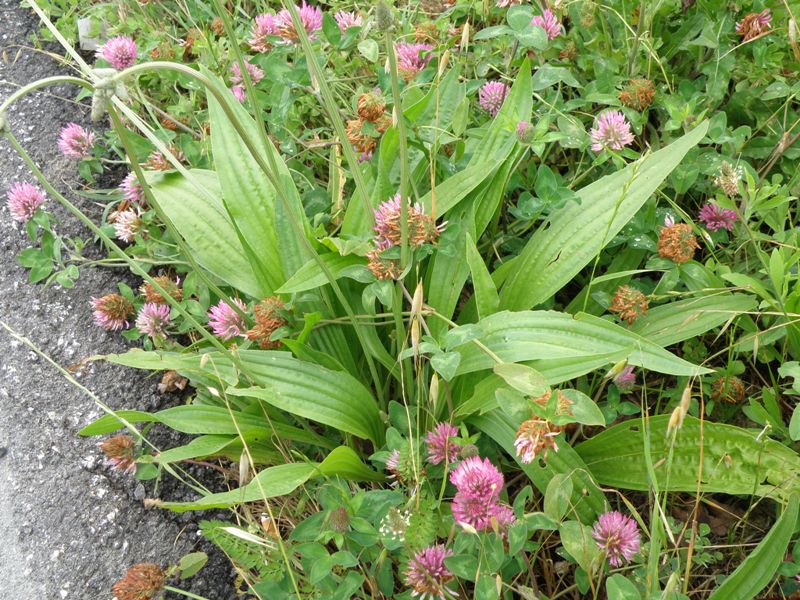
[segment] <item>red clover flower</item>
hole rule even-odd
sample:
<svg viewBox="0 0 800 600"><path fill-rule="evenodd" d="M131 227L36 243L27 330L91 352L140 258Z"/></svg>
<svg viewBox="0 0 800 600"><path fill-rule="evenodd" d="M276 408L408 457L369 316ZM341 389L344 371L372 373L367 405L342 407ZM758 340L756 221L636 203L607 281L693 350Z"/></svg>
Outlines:
<svg viewBox="0 0 800 600"><path fill-rule="evenodd" d="M45 199L44 194L40 189L27 182L20 182L12 184L7 194L7 205L13 219L22 222L27 222L33 217L36 211L43 203Z"/></svg>
<svg viewBox="0 0 800 600"><path fill-rule="evenodd" d="M628 122L622 112L611 110L598 115L595 119L594 126L590 131L592 142L591 149L596 152L600 152L606 148L617 151L621 150L626 146L633 142L634 138Z"/></svg>
<svg viewBox="0 0 800 600"><path fill-rule="evenodd" d="M95 142L95 134L92 132L75 123L70 123L60 130L60 132L57 144L62 153L69 158L83 159L89 156L91 148Z"/></svg>
<svg viewBox="0 0 800 600"><path fill-rule="evenodd" d="M246 328L245 320L228 304L221 299L217 304L208 310L209 324L214 334L226 341L238 336L244 335ZM243 311L247 310L245 304L237 298L231 298L232 302Z"/></svg>
<svg viewBox="0 0 800 600"><path fill-rule="evenodd" d="M97 50L97 57L105 59L114 69L121 70L125 69L134 65L136 61L138 54L137 46L133 39L127 36L118 36L110 39Z"/></svg>
<svg viewBox="0 0 800 600"><path fill-rule="evenodd" d="M640 538L637 524L634 520L616 511L610 511L600 515L592 530L592 536L595 540L598 547L605 552L611 566L618 567L625 562L630 562L640 549Z"/></svg>
<svg viewBox="0 0 800 600"><path fill-rule="evenodd" d="M440 423L431 431L427 435L425 439L428 452L428 462L435 465L445 462L450 463L454 463L458 458L461 446L450 439L458 435L458 428L451 424L446 423Z"/></svg>
<svg viewBox="0 0 800 600"><path fill-rule="evenodd" d="M445 558L452 556L453 552L440 543L425 548L416 553L411 559L405 572L405 583L408 587L413 588L412 596L425 600L442 599L446 597L445 592L452 596L457 594L446 586L455 578L444 562Z"/></svg>

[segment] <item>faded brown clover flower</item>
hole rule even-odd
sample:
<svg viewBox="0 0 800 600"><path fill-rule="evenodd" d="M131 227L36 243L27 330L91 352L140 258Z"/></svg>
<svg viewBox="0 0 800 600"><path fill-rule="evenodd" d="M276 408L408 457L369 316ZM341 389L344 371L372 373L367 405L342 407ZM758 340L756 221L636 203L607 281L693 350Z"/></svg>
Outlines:
<svg viewBox="0 0 800 600"><path fill-rule="evenodd" d="M609 311L618 315L620 319L631 325L638 318L646 313L648 308L648 299L642 292L628 285L618 287L609 308Z"/></svg>
<svg viewBox="0 0 800 600"><path fill-rule="evenodd" d="M177 281L167 276L159 276L153 278L155 282L165 290L169 296L178 301L182 300L182 290L179 285L179 280ZM145 282L140 288L141 293L145 295L145 302L152 303L163 304L167 302L165 298L157 291L151 283Z"/></svg>
<svg viewBox="0 0 800 600"><path fill-rule="evenodd" d="M384 115L385 107L385 103L383 99L378 93L372 91L361 94L358 98L357 103L357 111L359 116L363 119L374 123Z"/></svg>
<svg viewBox="0 0 800 600"><path fill-rule="evenodd" d="M641 112L652 104L656 91L652 81L645 79L631 79L627 86L619 92L619 98L623 105Z"/></svg>
<svg viewBox="0 0 800 600"><path fill-rule="evenodd" d="M685 223L679 223L661 227L658 243L658 249L659 255L663 258L667 258L678 264L690 261L693 257L695 250L700 247L690 225Z"/></svg>
<svg viewBox="0 0 800 600"><path fill-rule="evenodd" d="M154 170L168 171L174 168L165 155L159 151L153 151L148 157L144 165L147 169ZM185 162L185 156L181 150L173 146L169 146L169 152L181 163Z"/></svg>
<svg viewBox="0 0 800 600"><path fill-rule="evenodd" d="M124 577L113 586L112 590L117 600L151 600L164 588L166 580L164 571L156 565L151 563L141 563L133 566L128 570Z"/></svg>
<svg viewBox="0 0 800 600"><path fill-rule="evenodd" d="M742 177L742 167L736 168L727 162L722 162L718 176L714 178L714 182L727 196L732 198L738 196L739 192L739 183Z"/></svg>
<svg viewBox="0 0 800 600"><path fill-rule="evenodd" d="M721 400L728 403L737 404L743 400L745 396L745 386L741 379L732 375L722 375L711 384L711 398L714 400Z"/></svg>
<svg viewBox="0 0 800 600"><path fill-rule="evenodd" d="M286 325L286 320L279 312L284 308L284 304L278 296L269 296L260 301L255 307L255 326L247 331L246 335L249 340L257 342L261 349L275 348L280 346L280 342L270 340L272 334L279 328Z"/></svg>
<svg viewBox="0 0 800 600"><path fill-rule="evenodd" d="M135 452L136 444L134 440L131 436L124 434L111 437L98 445L106 457L106 463L114 469L129 473L134 472L136 468L135 459Z"/></svg>

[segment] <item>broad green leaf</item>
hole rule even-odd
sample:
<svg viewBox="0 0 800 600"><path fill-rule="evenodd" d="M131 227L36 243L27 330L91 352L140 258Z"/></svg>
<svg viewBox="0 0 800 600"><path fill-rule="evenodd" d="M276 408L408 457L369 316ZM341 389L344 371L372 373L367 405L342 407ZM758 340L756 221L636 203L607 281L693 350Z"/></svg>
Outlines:
<svg viewBox="0 0 800 600"><path fill-rule="evenodd" d="M201 570L208 560L208 555L203 552L194 552L184 555L180 560L178 566L180 573L180 578L185 579L191 577Z"/></svg>
<svg viewBox="0 0 800 600"><path fill-rule="evenodd" d="M470 269L475 294L478 313L479 317L482 318L496 312L499 305L499 298L498 293L490 274L471 236L467 232L465 240L465 245L466 259Z"/></svg>
<svg viewBox="0 0 800 600"><path fill-rule="evenodd" d="M796 405L793 411L789 426L789 432L790 438L794 441L800 440L800 405Z"/></svg>
<svg viewBox="0 0 800 600"><path fill-rule="evenodd" d="M427 214L434 214L438 217L442 216L453 208L479 186L494 175L503 161L489 161L484 163L474 164L453 175L437 185L435 189L436 203L435 212L433 208L433 193L429 191L419 200Z"/></svg>
<svg viewBox="0 0 800 600"><path fill-rule="evenodd" d="M152 414L144 411L128 410L121 410L111 414L106 414L87 425L78 431L78 435L85 436L91 436L104 435L118 430L125 427L123 420L131 424L146 422L157 422L157 418Z"/></svg>
<svg viewBox="0 0 800 600"><path fill-rule="evenodd" d="M154 462L163 464L201 457L213 456L236 441L236 437L229 435L204 435L194 439L187 444L161 452L153 458Z"/></svg>
<svg viewBox="0 0 800 600"><path fill-rule="evenodd" d="M562 82L569 86L579 88L581 85L569 69L562 67L556 67L545 64L538 68L533 77L532 84L533 91L540 91L557 83Z"/></svg>
<svg viewBox="0 0 800 600"><path fill-rule="evenodd" d="M333 476L339 475L347 479L358 481L366 481L381 482L385 479L383 475L365 465L353 449L347 446L339 446L330 452L326 458L320 463L318 467L321 474Z"/></svg>
<svg viewBox="0 0 800 600"><path fill-rule="evenodd" d="M638 319L628 329L661 346L668 346L698 336L715 327L722 325L740 313L753 310L758 302L751 296L740 294L730 294L726 293L681 300L650 309L645 315Z"/></svg>
<svg viewBox="0 0 800 600"><path fill-rule="evenodd" d="M559 531L562 544L564 548L575 560L582 569L588 573L592 573L592 565L600 551L591 535L591 528L587 525L577 521L566 521L560 525Z"/></svg>
<svg viewBox="0 0 800 600"><path fill-rule="evenodd" d="M290 294L310 290L327 284L328 280L318 261L312 258L291 276L275 293ZM334 253L320 254L320 259L329 269L336 280L350 270L366 264L364 258L354 255L342 256Z"/></svg>
<svg viewBox="0 0 800 600"><path fill-rule="evenodd" d="M244 293L254 297L266 296L269 291L260 285L253 271L228 215L221 201L221 191L216 173L204 170L192 169L188 180L178 173L149 172L147 179L157 203L187 243L198 263L216 277ZM205 196L198 193L198 187L209 192Z"/></svg>
<svg viewBox="0 0 800 600"><path fill-rule="evenodd" d="M796 475L800 468L800 456L782 444L765 437L759 440L757 433L729 425L709 422L702 423L694 417L686 416L673 445L667 431L670 414L649 418L646 433L641 420L636 419L613 426L576 446L576 451L600 485L636 490L648 490L652 486L644 458L645 436L649 436L653 467L660 491L695 492L698 486L697 481L702 455L702 478L699 489L704 492L785 497L800 489Z"/></svg>
<svg viewBox="0 0 800 600"><path fill-rule="evenodd" d="M571 514L578 516L583 523L593 523L597 515L607 510L604 493L594 484L588 469L576 452L564 441L559 438L558 451L548 453L547 459L526 464L519 463L514 444L517 427L503 411L495 409L482 415L472 415L468 421L478 428L495 441L510 456L515 459L537 489L544 494L550 481L555 474L564 474L570 476L574 487L571 499Z"/></svg>
<svg viewBox="0 0 800 600"><path fill-rule="evenodd" d="M532 236L519 256L500 293L501 307L514 310L527 309L542 303L555 293L568 282L599 253L637 212L691 148L698 144L705 134L708 126L705 122L668 146L618 172L602 178L577 192L580 202L571 202L551 214L547 225L539 228Z"/></svg>
<svg viewBox="0 0 800 600"><path fill-rule="evenodd" d="M569 414L563 418L588 426L605 426L605 419L602 412L593 400L585 394L577 390L571 389L560 390L559 393L566 397L571 403L569 407Z"/></svg>
<svg viewBox="0 0 800 600"><path fill-rule="evenodd" d="M573 490L572 482L568 474L555 474L549 482L544 495L544 513L553 520L557 522L561 520L568 512L570 508L570 502Z"/></svg>
<svg viewBox="0 0 800 600"><path fill-rule="evenodd" d="M515 363L499 363L494 365L493 369L494 373L504 380L511 387L528 396L535 397L539 397L548 391L548 387L542 374L530 367L526 365Z"/></svg>
<svg viewBox="0 0 800 600"><path fill-rule="evenodd" d="M784 511L768 533L757 546L722 584L710 595L710 600L750 600L756 597L769 583L784 560L789 544L794 534L798 517L798 509L800 505L800 496L792 494Z"/></svg>
<svg viewBox="0 0 800 600"><path fill-rule="evenodd" d="M609 600L641 600L641 595L633 583L620 574L613 574L606 581L606 592Z"/></svg>
<svg viewBox="0 0 800 600"><path fill-rule="evenodd" d="M314 363L298 360L286 352L250 350L240 350L237 356L254 387L244 389L229 387L224 391L232 395L258 398L286 412L308 418L376 442L382 440L383 430L375 399L363 384L348 373L322 367ZM204 375L231 385L236 383L234 368L227 356L214 351L201 355L184 355L166 352L137 352L104 357L111 362L142 368L174 369L187 376ZM173 427L204 429L186 433L224 434L237 432L229 430L234 424L220 425L215 423L216 418L224 421L222 416L217 417L212 411L227 411L221 407L199 406L183 406L157 413L161 422ZM236 420L254 427L266 427L263 417L242 414Z"/></svg>
<svg viewBox="0 0 800 600"><path fill-rule="evenodd" d="M267 468L258 473L250 483L232 491L210 494L192 502L164 502L158 505L176 512L183 512L191 510L204 510L214 508L228 508L246 502L253 502L289 494L305 483L316 471L317 467L311 463L290 463Z"/></svg>
<svg viewBox="0 0 800 600"><path fill-rule="evenodd" d="M693 375L710 372L673 355L656 344L606 320L586 314L570 315L554 311L531 311L511 312L503 311L481 320L478 324L483 333L479 340L505 362L521 362L534 360L575 359L586 359L582 374L597 368L592 358L622 355L631 364L662 373L678 375ZM462 358L458 373L462 374L494 367L495 361L475 344L471 343L459 348ZM534 368L546 375L538 365L534 364ZM573 366L581 369L579 360Z"/></svg>

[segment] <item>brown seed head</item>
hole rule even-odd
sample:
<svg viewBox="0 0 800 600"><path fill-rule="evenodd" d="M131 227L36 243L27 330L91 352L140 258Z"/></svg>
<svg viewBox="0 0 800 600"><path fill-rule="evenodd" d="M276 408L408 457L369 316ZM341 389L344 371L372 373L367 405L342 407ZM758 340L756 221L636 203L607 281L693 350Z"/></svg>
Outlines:
<svg viewBox="0 0 800 600"><path fill-rule="evenodd" d="M174 168L165 155L158 151L153 151L148 157L143 167L153 170L169 171ZM169 146L168 148L170 153L181 163L185 162L185 157L182 151L174 146Z"/></svg>
<svg viewBox="0 0 800 600"><path fill-rule="evenodd" d="M645 79L632 79L624 89L619 93L619 98L623 105L641 112L652 104L656 91L652 81Z"/></svg>
<svg viewBox="0 0 800 600"><path fill-rule="evenodd" d="M648 306L648 299L642 292L630 286L624 285L617 289L610 306L609 311L618 315L621 320L631 324L639 317L646 314Z"/></svg>
<svg viewBox="0 0 800 600"><path fill-rule="evenodd" d="M182 291L178 282L167 276L158 276L153 279L159 285L167 292L169 296L178 301L182 300ZM145 295L145 301L149 303L156 303L161 304L166 303L166 299L157 291L151 283L145 282L140 288L140 292Z"/></svg>
<svg viewBox="0 0 800 600"><path fill-rule="evenodd" d="M346 134L351 145L360 152L367 154L373 151L376 145L376 139L362 132L363 122L360 118L347 121Z"/></svg>
<svg viewBox="0 0 800 600"><path fill-rule="evenodd" d="M357 101L357 112L361 118L374 123L384 115L385 103L379 94L372 92L368 92L360 95Z"/></svg>
<svg viewBox="0 0 800 600"><path fill-rule="evenodd" d="M721 400L728 403L737 404L743 400L745 396L745 386L741 379L732 375L724 375L712 382L711 391L711 398L715 400Z"/></svg>
<svg viewBox="0 0 800 600"><path fill-rule="evenodd" d="M114 585L112 591L118 600L152 600L157 593L163 590L166 580L164 572L161 568L154 564L148 563L142 563L133 566L129 569L124 577Z"/></svg>
<svg viewBox="0 0 800 600"><path fill-rule="evenodd" d="M397 279L402 273L398 261L381 257L381 252L378 248L367 252L368 263L367 266L376 278L380 280Z"/></svg>
<svg viewBox="0 0 800 600"><path fill-rule="evenodd" d="M102 312L110 319L117 321L127 321L134 313L134 309L132 303L127 299L119 294L113 293L101 297L97 302L96 309Z"/></svg>
<svg viewBox="0 0 800 600"><path fill-rule="evenodd" d="M253 341L256 341L261 349L275 348L280 346L280 342L270 340L271 335L279 328L286 325L286 319L278 312L284 308L284 304L278 296L270 296L260 301L255 307L255 326L251 329L247 331L247 338Z"/></svg>
<svg viewBox="0 0 800 600"><path fill-rule="evenodd" d="M131 436L125 434L121 434L110 438L102 442L99 447L105 455L107 459L107 464L113 468L121 471L130 473L135 471L135 442Z"/></svg>
<svg viewBox="0 0 800 600"><path fill-rule="evenodd" d="M414 32L414 40L418 43L434 43L438 40L439 34L436 24L432 21L425 21L417 25Z"/></svg>
<svg viewBox="0 0 800 600"><path fill-rule="evenodd" d="M177 371L172 370L166 371L157 387L158 391L162 394L184 389L188 383L188 379L178 374Z"/></svg>
<svg viewBox="0 0 800 600"><path fill-rule="evenodd" d="M213 32L218 36L222 36L225 32L224 24L223 19L217 16L211 22L210 27Z"/></svg>
<svg viewBox="0 0 800 600"><path fill-rule="evenodd" d="M676 263L684 263L690 261L693 257L695 250L700 247L690 225L685 223L679 223L669 226L661 227L658 243L658 249L659 255L663 258L667 258Z"/></svg>
<svg viewBox="0 0 800 600"><path fill-rule="evenodd" d="M714 178L714 182L727 196L732 198L739 195L739 183L742 177L742 171L741 167L735 169L729 162L722 162L718 176Z"/></svg>
<svg viewBox="0 0 800 600"><path fill-rule="evenodd" d="M557 451L558 449L555 438L564 428L541 418L535 417L522 422L517 432L514 444L521 463L531 463L538 455L546 459L550 450Z"/></svg>
<svg viewBox="0 0 800 600"><path fill-rule="evenodd" d="M769 31L770 27L769 19L764 17L764 12L768 13L770 11L765 11L761 13L751 13L746 15L741 21L736 24L736 32L742 37L744 42L749 41Z"/></svg>

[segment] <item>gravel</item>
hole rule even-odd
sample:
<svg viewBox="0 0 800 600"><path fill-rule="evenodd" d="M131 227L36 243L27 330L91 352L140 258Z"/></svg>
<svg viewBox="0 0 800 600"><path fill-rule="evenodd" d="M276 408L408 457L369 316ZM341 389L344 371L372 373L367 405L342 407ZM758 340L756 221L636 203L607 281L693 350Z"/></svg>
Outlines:
<svg viewBox="0 0 800 600"><path fill-rule="evenodd" d="M178 586L211 600L234 598L230 566L224 557L199 541L194 515L143 508L142 497L156 494L151 481L143 485L131 477L110 471L104 464L96 439L76 436L79 429L102 414L93 401L25 345L0 328L0 518L0 597L17 600L66 599L101 600L112 599L111 587L132 564L143 562L171 565L187 552L202 550L210 553L211 560L200 574ZM116 282L128 274L106 269L82 269L78 284L73 290L26 284L27 273L17 265L16 255L29 244L20 225L12 221L3 201L0 218L0 319L64 368L92 354L124 352L126 341L92 325L89 298L116 290ZM60 86L27 96L8 112L9 126L56 187L74 201L87 203L74 193L79 184L75 162L62 156L54 145L60 127L71 121L87 124L88 107L74 102L76 87ZM0 47L6 60L0 61L0 98L5 98L21 84L65 71L53 56L30 49L30 34L38 28L36 16L8 1L0 11ZM79 381L112 407L153 410L179 400L156 394L156 380L143 373L94 361L81 371ZM5 141L0 141L0 192L4 201L6 189L15 181L33 180L21 160ZM88 233L50 199L47 206L60 218L59 230L66 235L88 237ZM167 482L158 487L160 497L183 500L191 497L184 488Z"/></svg>

